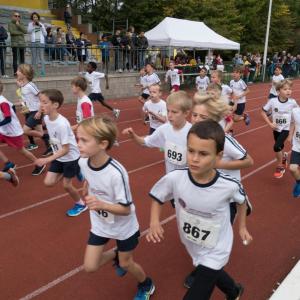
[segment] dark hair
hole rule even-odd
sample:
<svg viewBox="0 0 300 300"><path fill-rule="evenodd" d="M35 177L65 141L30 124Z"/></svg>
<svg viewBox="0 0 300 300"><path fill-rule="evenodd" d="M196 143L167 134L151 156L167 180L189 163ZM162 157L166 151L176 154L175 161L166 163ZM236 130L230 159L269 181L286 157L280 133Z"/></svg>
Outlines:
<svg viewBox="0 0 300 300"><path fill-rule="evenodd" d="M57 34L61 28L62 30L62 27L57 27L56 32L57 30Z"/></svg>
<svg viewBox="0 0 300 300"><path fill-rule="evenodd" d="M216 144L216 152L217 154L222 151L223 151L224 147L225 139L225 135L224 131L220 125L216 122L212 120L208 119L197 123L192 126L188 133L187 139L192 134L196 135L198 138L207 140L210 139L214 140Z"/></svg>
<svg viewBox="0 0 300 300"><path fill-rule="evenodd" d="M92 68L94 70L98 69L97 68L97 64L94 62L92 61L88 63Z"/></svg>
<svg viewBox="0 0 300 300"><path fill-rule="evenodd" d="M37 12L33 12L30 17L31 20L33 20L33 16L35 15L39 18L37 19L40 20L40 16Z"/></svg>
<svg viewBox="0 0 300 300"><path fill-rule="evenodd" d="M274 68L274 70L278 69L282 71L282 67L278 65Z"/></svg>
<svg viewBox="0 0 300 300"><path fill-rule="evenodd" d="M58 103L59 105L59 107L61 107L64 101L64 98L62 92L56 89L47 89L40 92L40 94L47 96L52 103Z"/></svg>
<svg viewBox="0 0 300 300"><path fill-rule="evenodd" d="M243 68L239 66L233 68L233 73L238 73L242 74L243 70Z"/></svg>
<svg viewBox="0 0 300 300"><path fill-rule="evenodd" d="M147 63L146 66L149 65L155 70L156 69L154 64L152 63Z"/></svg>
<svg viewBox="0 0 300 300"><path fill-rule="evenodd" d="M71 81L71 85L73 85L80 88L82 91L86 91L88 86L87 80L83 77L82 76L78 76L76 77Z"/></svg>

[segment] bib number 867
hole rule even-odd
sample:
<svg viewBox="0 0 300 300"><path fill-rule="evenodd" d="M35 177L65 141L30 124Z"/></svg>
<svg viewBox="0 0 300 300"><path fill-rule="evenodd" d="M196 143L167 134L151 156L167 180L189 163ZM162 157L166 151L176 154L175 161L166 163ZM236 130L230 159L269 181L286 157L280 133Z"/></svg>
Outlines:
<svg viewBox="0 0 300 300"><path fill-rule="evenodd" d="M168 159L169 158L174 160L181 161L182 159L182 154L180 153L175 152L177 151L173 151L169 149L167 152Z"/></svg>
<svg viewBox="0 0 300 300"><path fill-rule="evenodd" d="M197 227L190 224L186 222L185 222L183 226L183 230L186 234L190 234L193 238L197 239L201 238L201 240L205 241L209 235L210 233L210 231L206 230L201 230Z"/></svg>

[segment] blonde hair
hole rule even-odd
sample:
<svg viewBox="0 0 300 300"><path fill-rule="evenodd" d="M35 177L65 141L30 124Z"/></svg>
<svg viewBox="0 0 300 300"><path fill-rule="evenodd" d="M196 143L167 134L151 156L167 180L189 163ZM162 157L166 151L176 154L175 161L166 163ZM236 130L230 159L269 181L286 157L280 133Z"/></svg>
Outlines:
<svg viewBox="0 0 300 300"><path fill-rule="evenodd" d="M107 150L111 149L116 140L118 131L115 123L110 117L106 116L96 116L94 117L88 118L79 123L79 126L83 127L84 130L90 135L94 137L97 141L99 143L103 141L108 141L108 145L106 149Z"/></svg>
<svg viewBox="0 0 300 300"><path fill-rule="evenodd" d="M79 76L75 77L71 82L71 85L73 85L80 88L82 91L86 91L88 86L88 83L85 77Z"/></svg>
<svg viewBox="0 0 300 300"><path fill-rule="evenodd" d="M34 77L34 70L32 66L28 64L22 64L18 66L18 70L26 77L28 81L32 81Z"/></svg>
<svg viewBox="0 0 300 300"><path fill-rule="evenodd" d="M209 118L217 122L218 122L222 119L227 115L229 114L230 110L230 106L221 98L217 98L217 99L209 95L204 95L197 93L194 95L193 102L193 107L197 106L198 105L205 105L209 115Z"/></svg>
<svg viewBox="0 0 300 300"><path fill-rule="evenodd" d="M293 84L291 80L287 79L283 79L285 80L280 81L277 83L276 84L276 90L278 91L286 85L290 87L291 88Z"/></svg>
<svg viewBox="0 0 300 300"><path fill-rule="evenodd" d="M220 70L213 70L212 72L211 70L211 75L216 74L221 82L222 82L223 78L223 72Z"/></svg>
<svg viewBox="0 0 300 300"><path fill-rule="evenodd" d="M192 100L185 91L178 91L176 92L171 94L167 97L166 102L167 104L171 105L175 105L179 107L182 112L186 112L190 110L191 109L193 104Z"/></svg>

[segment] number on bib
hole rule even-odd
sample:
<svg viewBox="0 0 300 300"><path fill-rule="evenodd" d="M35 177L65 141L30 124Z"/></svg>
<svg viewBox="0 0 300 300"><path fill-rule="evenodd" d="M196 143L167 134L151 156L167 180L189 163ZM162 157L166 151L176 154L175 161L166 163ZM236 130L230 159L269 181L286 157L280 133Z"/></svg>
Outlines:
<svg viewBox="0 0 300 300"><path fill-rule="evenodd" d="M168 142L166 142L165 147L165 159L171 163L173 164L182 166L186 164L186 147L184 146L178 145Z"/></svg>
<svg viewBox="0 0 300 300"><path fill-rule="evenodd" d="M106 223L113 224L114 222L114 215L109 212L108 212L104 210L100 210L98 211L97 211L100 218L106 222Z"/></svg>
<svg viewBox="0 0 300 300"><path fill-rule="evenodd" d="M53 138L49 140L50 144L50 145L53 151L54 152L55 152L59 151L62 147L59 140L55 138Z"/></svg>

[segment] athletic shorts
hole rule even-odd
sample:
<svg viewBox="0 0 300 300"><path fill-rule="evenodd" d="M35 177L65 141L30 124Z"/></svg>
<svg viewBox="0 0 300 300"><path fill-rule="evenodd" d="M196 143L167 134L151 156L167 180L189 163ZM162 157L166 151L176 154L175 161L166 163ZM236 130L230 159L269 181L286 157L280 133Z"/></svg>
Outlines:
<svg viewBox="0 0 300 300"><path fill-rule="evenodd" d="M104 97L103 97L102 93L91 93L87 96L89 97L91 101L98 101L102 102L104 101Z"/></svg>
<svg viewBox="0 0 300 300"><path fill-rule="evenodd" d="M175 92L179 91L180 87L179 85L173 85L172 88Z"/></svg>
<svg viewBox="0 0 300 300"><path fill-rule="evenodd" d="M86 60L86 55L78 55L78 61L83 62L87 61Z"/></svg>
<svg viewBox="0 0 300 300"><path fill-rule="evenodd" d="M119 251L124 252L128 252L134 250L137 246L139 242L139 240L140 232L138 231L130 237L125 240L116 240L117 248ZM107 244L110 239L110 238L103 237L96 235L91 232L90 233L88 241L88 245L101 246Z"/></svg>
<svg viewBox="0 0 300 300"><path fill-rule="evenodd" d="M56 160L52 161L48 170L50 172L61 174L63 174L64 179L65 178L69 178L69 179L74 177L78 174L79 174L80 169L78 163L79 158L77 160L65 162L63 162Z"/></svg>
<svg viewBox="0 0 300 300"><path fill-rule="evenodd" d="M149 130L149 135L153 135L151 134L153 133L157 130L154 128L150 127Z"/></svg>
<svg viewBox="0 0 300 300"><path fill-rule="evenodd" d="M38 125L41 125L42 123L42 117L39 119L35 119L34 117L37 112L38 111L32 111L26 114L25 115L25 125L30 128L33 129Z"/></svg>
<svg viewBox="0 0 300 300"><path fill-rule="evenodd" d="M275 140L274 148L279 149L281 150L277 151L278 152L284 149L284 143L286 139L287 139L289 135L289 131L287 130L283 130L280 132L274 130L273 132L274 142Z"/></svg>
<svg viewBox="0 0 300 300"><path fill-rule="evenodd" d="M269 95L269 99L275 98L279 97L278 96L271 93Z"/></svg>
<svg viewBox="0 0 300 300"><path fill-rule="evenodd" d="M290 164L293 164L300 165L300 152L292 151L291 154L290 160Z"/></svg>
<svg viewBox="0 0 300 300"><path fill-rule="evenodd" d="M142 92L141 97L146 100L151 96L149 94L143 93Z"/></svg>
<svg viewBox="0 0 300 300"><path fill-rule="evenodd" d="M13 136L13 137L2 135L0 132L0 143L4 143L13 148L18 149L22 149L24 147L23 136L24 135L17 136Z"/></svg>
<svg viewBox="0 0 300 300"><path fill-rule="evenodd" d="M237 107L234 113L235 114L240 116L243 115L245 108L245 103L239 103L238 102Z"/></svg>

